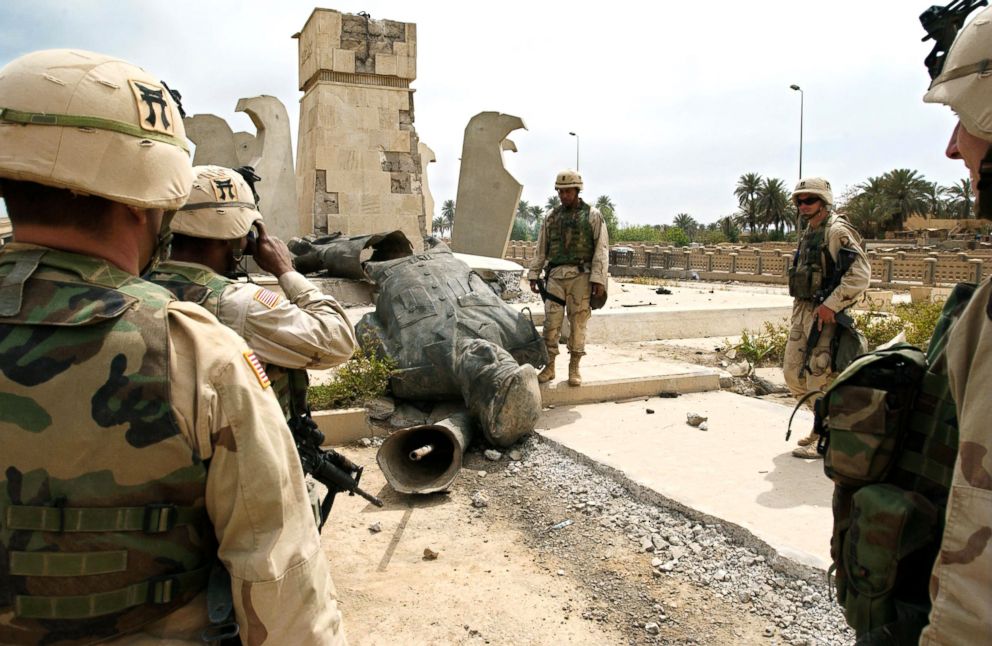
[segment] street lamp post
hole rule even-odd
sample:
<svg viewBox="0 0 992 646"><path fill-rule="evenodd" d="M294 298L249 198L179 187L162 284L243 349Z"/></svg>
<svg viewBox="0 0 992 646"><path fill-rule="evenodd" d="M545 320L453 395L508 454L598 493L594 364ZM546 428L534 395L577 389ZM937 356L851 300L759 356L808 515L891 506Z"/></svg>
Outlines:
<svg viewBox="0 0 992 646"><path fill-rule="evenodd" d="M801 100L800 121L800 135L799 158L799 179L802 179L802 162L803 140L803 127L804 105L804 93L800 86L793 84L789 86L791 89L800 93Z"/></svg>
<svg viewBox="0 0 992 646"><path fill-rule="evenodd" d="M579 164L579 148L580 144L579 139L579 135L575 132L569 132L570 135L576 137L576 171L580 171Z"/></svg>

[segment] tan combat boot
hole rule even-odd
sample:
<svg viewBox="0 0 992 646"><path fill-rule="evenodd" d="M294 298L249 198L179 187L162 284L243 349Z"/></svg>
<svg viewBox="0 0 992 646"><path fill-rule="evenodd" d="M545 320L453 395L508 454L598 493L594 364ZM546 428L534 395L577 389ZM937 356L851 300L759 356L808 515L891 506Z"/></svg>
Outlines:
<svg viewBox="0 0 992 646"><path fill-rule="evenodd" d="M568 384L571 386L580 386L582 382L581 376L579 370L579 365L582 355L570 354Z"/></svg>
<svg viewBox="0 0 992 646"><path fill-rule="evenodd" d="M803 446L799 446L792 451L793 457L808 459L821 459L824 457L818 453L817 450L816 442Z"/></svg>
<svg viewBox="0 0 992 646"><path fill-rule="evenodd" d="M815 445L817 443L819 436L815 432L811 431L809 435L797 441L798 446L803 447L813 444Z"/></svg>
<svg viewBox="0 0 992 646"><path fill-rule="evenodd" d="M538 382L543 384L555 379L555 356L553 355L549 357L549 362L538 375Z"/></svg>

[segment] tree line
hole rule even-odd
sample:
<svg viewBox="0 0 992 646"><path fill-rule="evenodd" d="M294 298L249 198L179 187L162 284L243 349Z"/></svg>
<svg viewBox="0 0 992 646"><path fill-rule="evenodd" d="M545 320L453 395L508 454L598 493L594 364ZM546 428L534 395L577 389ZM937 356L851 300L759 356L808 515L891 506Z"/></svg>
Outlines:
<svg viewBox="0 0 992 646"><path fill-rule="evenodd" d="M694 242L711 245L723 242L739 242L743 236L752 242L795 240L799 215L791 199L791 190L782 179L762 176L754 171L740 176L734 188L737 210L710 223L700 223L688 213L678 213L671 224L638 225L620 221L615 204L608 195L601 195L593 202L604 218L612 243L635 242L654 242L684 246ZM866 238L882 238L887 231L901 231L907 218L915 214L938 219L960 219L973 217L973 193L970 179L965 178L947 187L928 180L916 170L894 169L854 186L835 197L836 207ZM511 236L512 240L535 241L546 213L561 205L557 195L551 195L543 205L522 200L518 204ZM442 203L441 214L433 218L432 229L437 236L449 235L455 219L455 201L447 200Z"/></svg>

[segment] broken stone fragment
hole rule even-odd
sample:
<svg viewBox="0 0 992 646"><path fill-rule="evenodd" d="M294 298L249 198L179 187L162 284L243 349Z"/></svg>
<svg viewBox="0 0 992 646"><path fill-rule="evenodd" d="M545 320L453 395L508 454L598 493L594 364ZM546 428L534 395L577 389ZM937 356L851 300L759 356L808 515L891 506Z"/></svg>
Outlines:
<svg viewBox="0 0 992 646"><path fill-rule="evenodd" d="M484 456L491 461L496 461L500 460L502 456L501 452L493 449L489 449L484 452Z"/></svg>
<svg viewBox="0 0 992 646"><path fill-rule="evenodd" d="M488 507L489 503L489 499L487 495L479 490L473 494L472 499L472 503L473 507L477 508L481 508Z"/></svg>
<svg viewBox="0 0 992 646"><path fill-rule="evenodd" d="M687 413L687 422L690 426L697 427L709 418L700 415L696 413Z"/></svg>
<svg viewBox="0 0 992 646"><path fill-rule="evenodd" d="M375 522L368 526L368 530L373 534L378 533L382 531L381 524L380 522Z"/></svg>
<svg viewBox="0 0 992 646"><path fill-rule="evenodd" d="M423 554L423 560L427 560L431 561L437 559L439 555L439 552L433 550L429 547L425 547Z"/></svg>

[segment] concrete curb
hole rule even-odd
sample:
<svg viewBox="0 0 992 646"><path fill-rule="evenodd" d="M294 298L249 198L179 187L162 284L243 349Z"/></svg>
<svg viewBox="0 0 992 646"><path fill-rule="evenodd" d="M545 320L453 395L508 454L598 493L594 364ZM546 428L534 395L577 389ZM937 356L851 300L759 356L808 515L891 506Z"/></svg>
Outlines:
<svg viewBox="0 0 992 646"><path fill-rule="evenodd" d="M719 373L715 371L703 370L681 374L588 382L578 387L569 386L566 379L541 385L542 402L544 406L554 406L593 403L639 397L652 397L664 393L686 393L719 390L721 386Z"/></svg>
<svg viewBox="0 0 992 646"><path fill-rule="evenodd" d="M324 447L337 446L356 442L362 438L367 438L375 435L375 428L369 423L366 408L361 408L313 411L311 416L325 437Z"/></svg>
<svg viewBox="0 0 992 646"><path fill-rule="evenodd" d="M623 471L599 462L592 458L536 431L534 436L560 453L619 483L630 492L634 500L676 511L697 522L718 525L726 531L733 540L765 557L767 564L774 570L787 575L812 581L821 580L827 573L822 569L796 561L782 554L770 544L747 529L724 519L698 511L641 484L627 476Z"/></svg>

